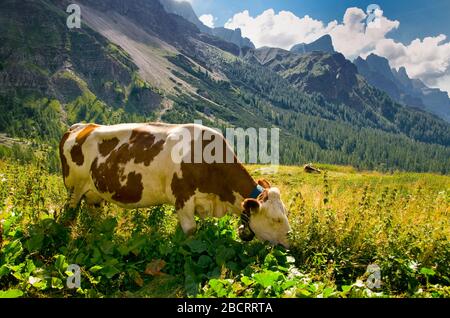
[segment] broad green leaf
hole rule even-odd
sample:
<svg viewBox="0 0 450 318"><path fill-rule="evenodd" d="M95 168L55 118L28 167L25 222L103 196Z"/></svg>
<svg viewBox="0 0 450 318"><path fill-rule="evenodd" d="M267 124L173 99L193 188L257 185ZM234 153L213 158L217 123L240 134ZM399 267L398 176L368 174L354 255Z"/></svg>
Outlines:
<svg viewBox="0 0 450 318"><path fill-rule="evenodd" d="M243 276L241 279L242 282L247 286L248 286L254 283L254 279L253 281L250 277L247 276Z"/></svg>
<svg viewBox="0 0 450 318"><path fill-rule="evenodd" d="M120 272L115 266L111 266L109 265L105 267L100 272L106 276L106 278L110 279Z"/></svg>
<svg viewBox="0 0 450 318"><path fill-rule="evenodd" d="M267 255L264 260L264 266L265 268L274 269L271 267L274 267L278 265L278 262L275 256L271 254L267 254Z"/></svg>
<svg viewBox="0 0 450 318"><path fill-rule="evenodd" d="M99 226L99 231L106 236L109 237L114 233L114 230L117 225L117 219L112 217L107 219Z"/></svg>
<svg viewBox="0 0 450 318"><path fill-rule="evenodd" d="M44 235L41 233L37 233L32 236L26 241L25 241L24 245L28 251L32 252L35 251L39 251L42 247L44 240Z"/></svg>
<svg viewBox="0 0 450 318"><path fill-rule="evenodd" d="M294 280L289 280L285 281L282 285L283 290L284 289L288 289L296 285L298 283Z"/></svg>
<svg viewBox="0 0 450 318"><path fill-rule="evenodd" d="M62 273L64 273L68 266L68 264L66 261L66 257L63 255L59 255L55 256L56 261L55 262L55 268Z"/></svg>
<svg viewBox="0 0 450 318"><path fill-rule="evenodd" d="M11 290L1 291L0 292L0 298L18 298L22 296L23 294L23 292L19 290L15 289L9 289Z"/></svg>
<svg viewBox="0 0 450 318"><path fill-rule="evenodd" d="M0 266L0 279L3 275L4 276L10 273L10 269L5 265L1 265L3 266Z"/></svg>
<svg viewBox="0 0 450 318"><path fill-rule="evenodd" d="M332 296L333 290L333 289L328 287L329 288L325 288L322 293L323 298L328 298L331 294Z"/></svg>
<svg viewBox="0 0 450 318"><path fill-rule="evenodd" d="M61 279L56 277L52 277L51 280L51 287L55 289L63 289L64 287L63 283Z"/></svg>
<svg viewBox="0 0 450 318"><path fill-rule="evenodd" d="M429 268L423 267L422 269L421 267L420 273L427 276L434 276L436 274L434 270Z"/></svg>
<svg viewBox="0 0 450 318"><path fill-rule="evenodd" d="M344 285L341 287L343 292L347 293L348 292L352 289L353 286L351 285Z"/></svg>
<svg viewBox="0 0 450 318"><path fill-rule="evenodd" d="M235 253L234 249L223 246L220 246L217 252L216 257L216 261L218 265L222 265L226 263L226 262L235 258L236 251Z"/></svg>
<svg viewBox="0 0 450 318"><path fill-rule="evenodd" d="M264 271L266 272L256 274L253 276L255 281L261 285L265 288L266 288L275 284L274 283L278 280L279 280L282 275L281 273L270 271Z"/></svg>
<svg viewBox="0 0 450 318"><path fill-rule="evenodd" d="M21 243L20 240L15 240L5 246L2 253L4 255L6 263L14 263L14 262L18 256L19 257L23 251L23 248Z"/></svg>
<svg viewBox="0 0 450 318"><path fill-rule="evenodd" d="M200 267L204 268L208 268L213 262L211 258L212 257L210 257L206 255L201 255L197 263Z"/></svg>
<svg viewBox="0 0 450 318"><path fill-rule="evenodd" d="M208 246L207 246L206 242L205 242L198 240L193 240L187 243L187 244L192 252L197 253L201 253L207 250Z"/></svg>
<svg viewBox="0 0 450 318"><path fill-rule="evenodd" d="M89 269L90 272L94 273L102 269L104 267L97 265L94 266Z"/></svg>

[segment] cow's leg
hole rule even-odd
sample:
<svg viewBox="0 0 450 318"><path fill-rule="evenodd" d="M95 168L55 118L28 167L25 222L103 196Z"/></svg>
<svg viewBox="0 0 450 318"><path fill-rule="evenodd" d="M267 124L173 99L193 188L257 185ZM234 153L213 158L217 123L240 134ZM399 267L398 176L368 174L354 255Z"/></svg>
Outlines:
<svg viewBox="0 0 450 318"><path fill-rule="evenodd" d="M191 235L195 233L196 229L196 223L194 217L195 212L195 208L193 202L189 203L188 204L189 200L183 208L177 211L178 217L182 228L184 233L188 235Z"/></svg>
<svg viewBox="0 0 450 318"><path fill-rule="evenodd" d="M69 227L73 225L78 215L79 211L79 205L82 198L84 194L84 191L82 191L81 187L76 187L69 189L69 196L68 200L60 214L57 220L66 227Z"/></svg>
<svg viewBox="0 0 450 318"><path fill-rule="evenodd" d="M101 206L102 201L103 203L103 197L102 199L99 195L92 191L88 191L85 195L86 203L90 206L96 207L96 208Z"/></svg>
<svg viewBox="0 0 450 318"><path fill-rule="evenodd" d="M84 194L84 193L81 189L77 188L74 188L70 193L70 195L68 203L68 207L73 209L77 208Z"/></svg>

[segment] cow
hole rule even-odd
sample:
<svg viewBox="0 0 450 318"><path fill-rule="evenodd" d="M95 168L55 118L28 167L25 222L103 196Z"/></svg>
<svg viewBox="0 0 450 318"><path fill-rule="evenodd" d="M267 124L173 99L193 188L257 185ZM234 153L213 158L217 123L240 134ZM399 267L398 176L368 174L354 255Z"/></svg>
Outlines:
<svg viewBox="0 0 450 318"><path fill-rule="evenodd" d="M251 241L255 235L260 240L289 247L287 235L291 230L284 203L282 202L279 189L270 185L268 181L263 179L255 181L237 158L232 148L220 132L202 125L191 124L140 123L134 124L100 125L92 124L74 124L62 137L59 148L64 183L70 194L68 206L75 209L83 198L88 205L96 205L106 201L127 209L142 208L165 204L171 205L175 207L182 230L190 236L196 229L195 216L220 218L229 213L241 216L241 224L238 230L240 238L245 241ZM195 149L206 150L213 140L221 142L222 148L213 150L212 154L225 160L198 160ZM176 147L180 147L181 136L186 136L186 131L190 137L186 147L177 153ZM174 161L174 153L180 157Z"/></svg>

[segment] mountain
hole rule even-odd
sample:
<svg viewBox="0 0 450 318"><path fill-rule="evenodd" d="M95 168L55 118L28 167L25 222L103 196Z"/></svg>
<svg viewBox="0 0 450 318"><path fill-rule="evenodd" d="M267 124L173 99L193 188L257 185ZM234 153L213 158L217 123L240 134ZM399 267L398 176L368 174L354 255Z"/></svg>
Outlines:
<svg viewBox="0 0 450 318"><path fill-rule="evenodd" d="M311 43L308 44L302 43L295 45L290 49L291 52L301 54L312 52L314 51L318 51L330 53L335 53L334 46L333 48L332 40L331 36L327 34L321 37L315 41Z"/></svg>
<svg viewBox="0 0 450 318"><path fill-rule="evenodd" d="M251 40L247 38L242 36L241 29L238 28L234 30L223 28L225 27L217 27L212 29L211 30L212 34L222 39L223 40L230 42L240 47L241 48L255 48L255 46L251 41Z"/></svg>
<svg viewBox="0 0 450 318"><path fill-rule="evenodd" d="M180 16L197 26L201 32L215 36L225 41L232 43L236 45L240 48L256 48L249 38L242 37L241 30L239 28L235 30L227 29L223 27L210 28L202 23L194 11L191 5L188 1L166 0L160 0L161 4L163 5L165 10L169 13L175 14Z"/></svg>
<svg viewBox="0 0 450 318"><path fill-rule="evenodd" d="M404 67L402 67L397 70L391 68L387 59L371 53L365 60L359 57L353 62L357 67L359 72L371 85L384 91L392 98L396 101L406 105L421 109L434 114L450 123L450 100L447 93L439 90L427 87L424 83L417 79L410 79Z"/></svg>
<svg viewBox="0 0 450 318"><path fill-rule="evenodd" d="M182 17L188 21L192 23L202 32L210 34L211 33L211 29L202 23L198 18L190 3L187 1L165 0L160 0L160 1L164 8L166 12L178 15Z"/></svg>
<svg viewBox="0 0 450 318"><path fill-rule="evenodd" d="M341 54L337 53L331 54L318 51L307 53L298 54L280 49L270 48L265 47L254 51L254 55L261 65L269 68L277 73L303 92L310 93L319 93L326 97L329 101L343 101L348 102L349 98L348 95L357 83L357 74L356 67Z"/></svg>
<svg viewBox="0 0 450 318"><path fill-rule="evenodd" d="M351 165L366 169L396 169L449 172L450 162L450 125L430 115L395 103L385 94L367 84L357 72L355 67L340 54L313 52L301 55L278 49L245 50L245 57L238 46L201 31L196 26L179 15L168 13L158 0L77 0L82 12L83 28L69 30L66 25L66 6L74 1L48 0L3 0L0 6L0 59L0 133L29 140L28 146L47 144L51 150L49 164L56 170L59 165L57 159L57 143L65 128L80 121L108 124L128 122L162 121L176 123L193 122L196 118L213 127L276 127L280 129L280 163L298 164L314 161ZM9 154L26 161L36 150L26 152L28 158L0 143L0 157Z"/></svg>
<svg viewBox="0 0 450 318"><path fill-rule="evenodd" d="M261 65L270 69L289 81L290 85L291 84L302 92L309 94L319 94L325 98L328 102L340 104L344 104L360 112L367 112L372 113L371 117L376 121L385 121L377 116L378 108L374 106L379 104L379 101L373 97L372 89L359 75L357 69L353 63L348 60L340 53L328 53L319 51L315 51L299 54L281 49L267 48L262 48L247 54L246 58L252 60L252 56Z"/></svg>

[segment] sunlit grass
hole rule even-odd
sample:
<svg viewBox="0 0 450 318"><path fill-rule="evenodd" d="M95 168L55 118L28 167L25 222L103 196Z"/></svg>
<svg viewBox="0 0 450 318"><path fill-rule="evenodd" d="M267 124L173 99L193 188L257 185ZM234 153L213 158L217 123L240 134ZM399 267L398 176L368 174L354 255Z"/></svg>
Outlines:
<svg viewBox="0 0 450 318"><path fill-rule="evenodd" d="M255 179L265 178L280 189L293 229L291 248L286 255L294 258L296 267L306 278L286 283L287 273L280 272L276 293L272 290L267 296L289 297L293 296L360 297L374 296L417 297L450 297L450 176L413 173L382 174L377 172L358 171L350 167L319 165L322 174L308 174L300 167L281 166L275 174L263 175L261 166L253 165L247 167ZM75 296L98 297L104 295L123 297L166 297L183 296L187 288L193 288L186 271L187 259L195 266L197 261L217 258L217 245L205 252L185 250L190 243L180 233L173 207L157 207L152 209L124 210L108 204L98 209L89 209L83 204L66 238L64 229L50 223L64 211L67 194L60 175L51 175L36 167L0 162L0 220L9 233L3 233L3 247L0 259L6 262L8 251L16 240L21 243L20 255L8 264L0 264L0 291L9 288L19 289L30 297ZM61 289L64 276L55 276L54 286L46 285L38 288L30 285L29 278L42 270L54 276L54 259L55 255L63 255L67 262L77 262L86 267L83 274L90 283L77 293ZM204 286L205 295L254 295L255 290L240 283L243 274L232 269L247 266L237 261L218 266L217 278L237 280L227 287L229 280L208 282L215 274L196 277ZM223 244L234 237L237 220L231 219L222 223L220 232L206 226L192 240L213 236L218 241L224 233L229 233ZM368 275L366 271L369 264L375 264L381 268L381 288L372 293L364 285ZM145 265L157 257L166 260L165 276L152 278L144 276ZM263 264L268 262L256 256L248 266L263 275L276 275ZM251 252L253 244L235 246ZM31 260L37 269L26 271ZM43 235L44 244L32 236ZM103 266L97 274L94 266L98 263ZM298 287L282 290L291 283ZM323 286L316 290L314 281ZM223 289L217 291L210 288L219 286ZM108 281L109 277L115 277L114 283Z"/></svg>

